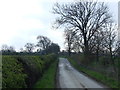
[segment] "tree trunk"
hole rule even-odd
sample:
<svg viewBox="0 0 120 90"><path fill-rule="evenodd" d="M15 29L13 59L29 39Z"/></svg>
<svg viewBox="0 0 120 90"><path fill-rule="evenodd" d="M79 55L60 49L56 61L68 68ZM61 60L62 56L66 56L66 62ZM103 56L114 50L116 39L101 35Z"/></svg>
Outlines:
<svg viewBox="0 0 120 90"><path fill-rule="evenodd" d="M71 45L72 44L68 43L68 51L69 57L71 54Z"/></svg>
<svg viewBox="0 0 120 90"><path fill-rule="evenodd" d="M90 53L89 50L88 41L87 41L85 36L84 41L85 51L84 51L85 63L89 63L89 57Z"/></svg>
<svg viewBox="0 0 120 90"><path fill-rule="evenodd" d="M69 49L68 52L69 56L71 56L71 51Z"/></svg>
<svg viewBox="0 0 120 90"><path fill-rule="evenodd" d="M96 60L97 58L96 62L99 62L99 53L97 49L96 54Z"/></svg>
<svg viewBox="0 0 120 90"><path fill-rule="evenodd" d="M99 45L97 46L96 55L96 62L99 62Z"/></svg>
<svg viewBox="0 0 120 90"><path fill-rule="evenodd" d="M114 71L117 72L115 65L115 63L113 57L112 51L110 47L110 57L111 63L113 66Z"/></svg>

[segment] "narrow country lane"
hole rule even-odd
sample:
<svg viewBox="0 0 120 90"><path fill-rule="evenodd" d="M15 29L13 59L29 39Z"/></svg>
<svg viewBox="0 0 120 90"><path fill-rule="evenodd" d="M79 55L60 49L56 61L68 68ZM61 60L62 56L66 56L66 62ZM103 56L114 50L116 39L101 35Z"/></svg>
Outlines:
<svg viewBox="0 0 120 90"><path fill-rule="evenodd" d="M93 80L90 78L86 76L82 73L79 72L71 66L68 60L64 58L59 58L59 62L58 66L59 64L58 69L59 67L58 74L59 72L58 76L59 86L61 88L80 88L87 89L90 88L88 89L93 88L102 88L106 90L105 87L94 80Z"/></svg>

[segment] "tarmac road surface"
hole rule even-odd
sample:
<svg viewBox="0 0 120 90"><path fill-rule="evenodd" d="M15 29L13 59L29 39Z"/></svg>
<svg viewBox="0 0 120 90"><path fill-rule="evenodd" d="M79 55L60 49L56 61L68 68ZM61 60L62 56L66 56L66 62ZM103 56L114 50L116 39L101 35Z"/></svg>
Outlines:
<svg viewBox="0 0 120 90"><path fill-rule="evenodd" d="M79 72L75 69L74 69L66 58L59 58L59 62L58 67L59 68L58 71L58 75L59 87L62 88L78 88L89 89L87 88L91 89L89 88L93 89L91 88L96 88L96 89L97 90L97 88L103 88L102 90L104 89L104 90L108 89L106 88L102 85L96 81L88 77L81 72Z"/></svg>

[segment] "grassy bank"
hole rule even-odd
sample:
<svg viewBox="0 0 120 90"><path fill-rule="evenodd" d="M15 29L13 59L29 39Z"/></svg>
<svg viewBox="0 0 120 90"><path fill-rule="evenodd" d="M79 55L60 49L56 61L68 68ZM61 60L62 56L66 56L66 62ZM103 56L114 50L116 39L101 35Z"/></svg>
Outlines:
<svg viewBox="0 0 120 90"><path fill-rule="evenodd" d="M73 66L79 71L81 71L85 73L91 77L92 77L106 85L111 88L118 88L118 81L117 81L112 78L108 77L105 75L91 70L85 69L87 68L82 67L75 61L70 58L68 58L68 59Z"/></svg>
<svg viewBox="0 0 120 90"><path fill-rule="evenodd" d="M44 73L42 78L38 80L38 81L34 86L33 88L55 88L55 79L56 75L57 63L57 59L55 62L51 64L48 70Z"/></svg>

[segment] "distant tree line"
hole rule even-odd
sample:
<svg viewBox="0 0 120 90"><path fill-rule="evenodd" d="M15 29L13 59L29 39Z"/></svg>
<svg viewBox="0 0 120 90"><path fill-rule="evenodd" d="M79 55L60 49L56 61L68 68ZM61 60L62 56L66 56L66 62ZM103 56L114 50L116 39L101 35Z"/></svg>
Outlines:
<svg viewBox="0 0 120 90"><path fill-rule="evenodd" d="M15 48L13 46L9 46L5 44L3 46L2 44L1 50L2 54L16 54Z"/></svg>
<svg viewBox="0 0 120 90"><path fill-rule="evenodd" d="M3 44L1 48L2 54L46 54L53 53L58 54L60 51L60 46L57 44L52 42L48 37L44 36L41 36L41 35L37 37L38 42L36 43L38 44L30 43L26 43L24 47L25 47L25 51L23 48L20 48L20 52L16 52L14 47L13 46L9 46L5 44L4 46ZM36 52L35 50L36 48Z"/></svg>

